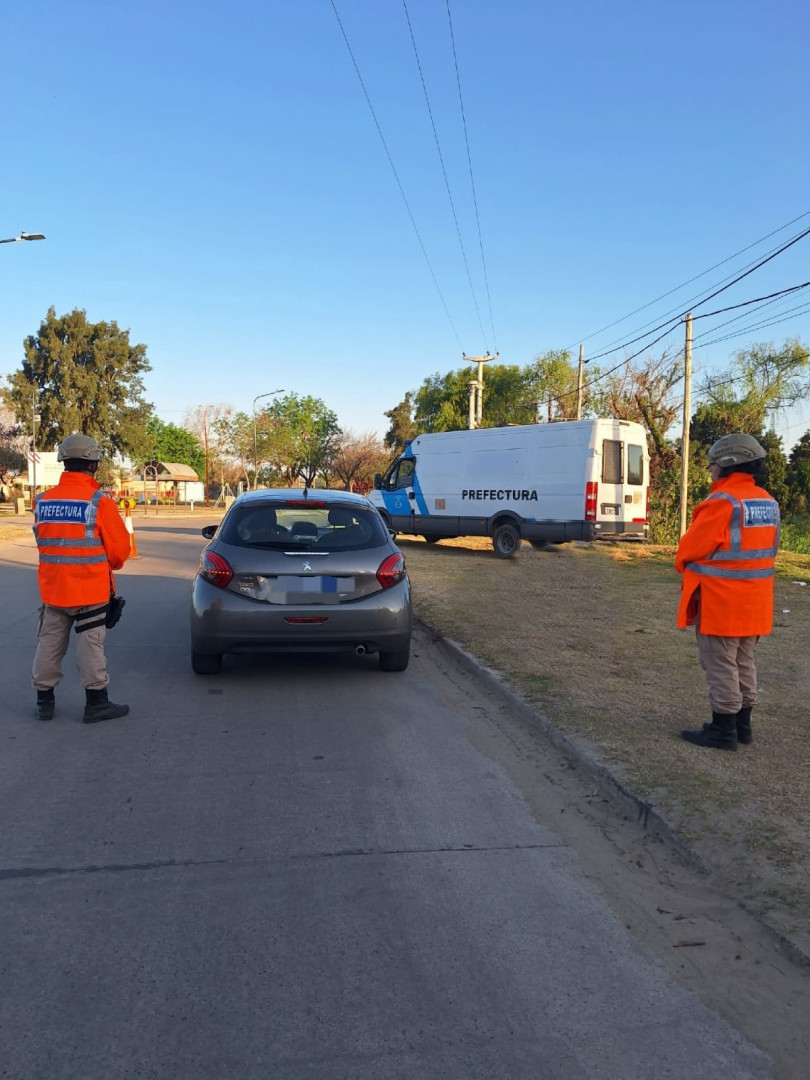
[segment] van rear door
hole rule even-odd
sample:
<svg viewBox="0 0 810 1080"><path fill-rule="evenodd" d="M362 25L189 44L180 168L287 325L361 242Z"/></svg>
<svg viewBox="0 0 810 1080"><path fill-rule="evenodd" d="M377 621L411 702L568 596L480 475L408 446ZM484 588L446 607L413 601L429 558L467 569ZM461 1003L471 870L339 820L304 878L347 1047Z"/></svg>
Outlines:
<svg viewBox="0 0 810 1080"><path fill-rule="evenodd" d="M604 535L630 534L645 535L647 518L646 501L646 453L640 438L636 440L629 432L624 439L606 438L602 440L601 455L602 466L600 479L596 491L595 520L600 526L599 532Z"/></svg>

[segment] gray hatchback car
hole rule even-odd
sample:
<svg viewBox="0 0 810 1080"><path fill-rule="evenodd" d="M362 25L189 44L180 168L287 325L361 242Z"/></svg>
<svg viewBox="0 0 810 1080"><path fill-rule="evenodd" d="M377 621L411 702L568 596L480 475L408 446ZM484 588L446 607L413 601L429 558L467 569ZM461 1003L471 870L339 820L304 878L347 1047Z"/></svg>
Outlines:
<svg viewBox="0 0 810 1080"><path fill-rule="evenodd" d="M412 625L410 586L403 558L378 512L364 496L336 490L275 489L247 492L236 499L218 527L211 525L201 531L210 542L201 553L199 568L193 584L190 620L192 668L199 675L219 672L224 654L353 652L358 655L377 653L382 671L403 671L408 666Z"/></svg>

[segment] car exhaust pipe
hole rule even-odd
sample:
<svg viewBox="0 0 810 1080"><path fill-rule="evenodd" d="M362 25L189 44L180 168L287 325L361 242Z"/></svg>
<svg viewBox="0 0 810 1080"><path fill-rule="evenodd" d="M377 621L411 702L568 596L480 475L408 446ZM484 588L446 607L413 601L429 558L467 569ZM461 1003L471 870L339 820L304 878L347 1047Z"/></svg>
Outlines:
<svg viewBox="0 0 810 1080"><path fill-rule="evenodd" d="M356 647L355 652L357 656L364 656L367 651L366 646L361 644Z"/></svg>

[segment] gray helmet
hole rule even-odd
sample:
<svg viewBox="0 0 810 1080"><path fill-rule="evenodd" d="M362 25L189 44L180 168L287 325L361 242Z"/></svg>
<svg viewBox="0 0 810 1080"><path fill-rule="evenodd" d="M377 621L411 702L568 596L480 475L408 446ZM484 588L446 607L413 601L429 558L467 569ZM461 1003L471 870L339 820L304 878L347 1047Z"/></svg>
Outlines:
<svg viewBox="0 0 810 1080"><path fill-rule="evenodd" d="M717 465L724 468L765 459L766 451L753 436L741 433L734 433L723 436L712 445L708 453L708 460L710 465Z"/></svg>
<svg viewBox="0 0 810 1080"><path fill-rule="evenodd" d="M80 434L73 434L64 439L58 446L58 461L64 461L70 459L74 459L90 461L101 461L103 454L99 445L93 438Z"/></svg>

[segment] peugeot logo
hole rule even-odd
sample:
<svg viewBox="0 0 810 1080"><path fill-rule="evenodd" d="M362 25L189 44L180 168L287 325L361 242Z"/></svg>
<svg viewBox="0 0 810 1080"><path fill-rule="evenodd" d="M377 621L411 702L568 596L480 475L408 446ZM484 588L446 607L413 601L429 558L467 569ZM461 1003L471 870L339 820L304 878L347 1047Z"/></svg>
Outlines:
<svg viewBox="0 0 810 1080"><path fill-rule="evenodd" d="M312 570L311 564L307 561L303 561L303 570L311 572Z"/></svg>

